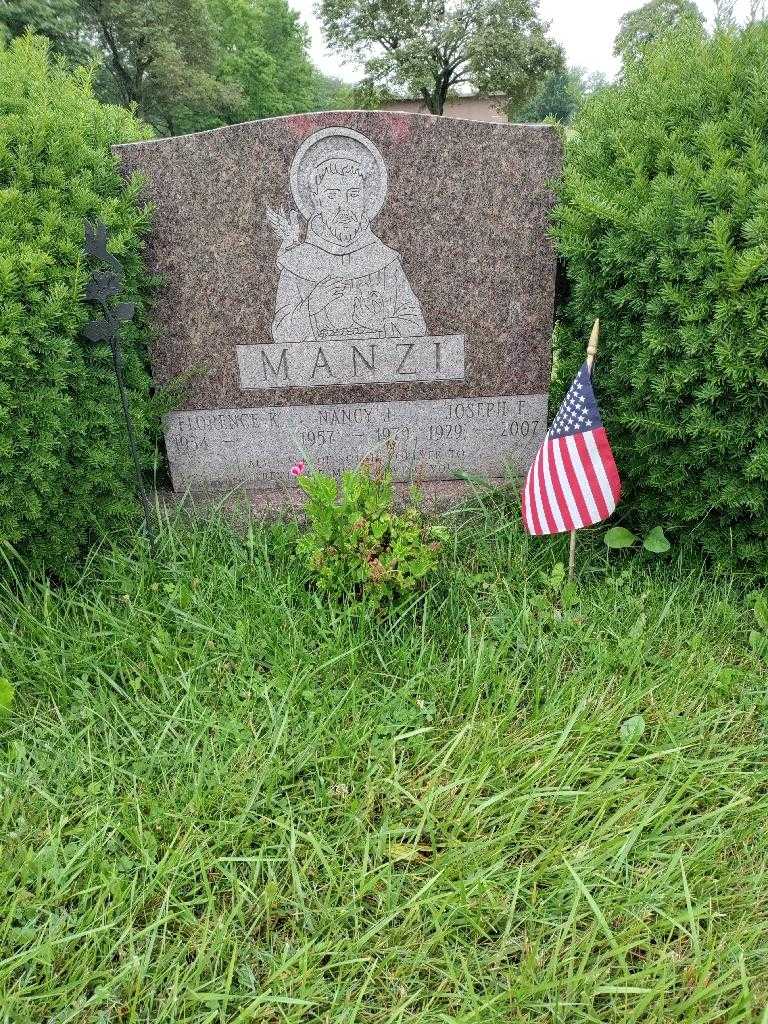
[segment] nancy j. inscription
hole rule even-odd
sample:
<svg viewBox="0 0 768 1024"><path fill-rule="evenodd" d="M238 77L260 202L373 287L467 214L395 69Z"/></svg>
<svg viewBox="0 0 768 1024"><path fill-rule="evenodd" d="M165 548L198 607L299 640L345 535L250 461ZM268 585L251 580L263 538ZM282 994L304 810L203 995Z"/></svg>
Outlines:
<svg viewBox="0 0 768 1024"><path fill-rule="evenodd" d="M551 183L560 169L561 149L555 130L546 126L489 124L402 113L334 112L262 120L190 136L115 147L126 173L141 172L153 208L152 267L164 281L157 308L153 371L159 384L188 379L185 403L164 422L170 467L175 487L226 489L241 484L266 487L286 482L289 465L298 457L326 471L339 471L374 453L388 454L398 478L447 479L460 470L499 476L511 468L523 473L543 435L549 377L555 264L549 237Z"/></svg>

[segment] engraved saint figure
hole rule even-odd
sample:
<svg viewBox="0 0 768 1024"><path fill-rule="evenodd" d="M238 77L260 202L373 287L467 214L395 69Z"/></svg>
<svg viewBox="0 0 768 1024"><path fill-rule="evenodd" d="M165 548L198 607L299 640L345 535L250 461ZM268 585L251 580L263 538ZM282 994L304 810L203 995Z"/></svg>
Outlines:
<svg viewBox="0 0 768 1024"><path fill-rule="evenodd" d="M388 175L380 153L368 139L351 129L335 128L321 130L308 138L296 154L291 172L291 187L299 212L279 213L267 208L268 220L282 242L277 260L280 272L272 334L275 343L308 342L341 339L361 340L425 336L427 332L420 305L407 280L399 254L381 241L369 226L385 202ZM304 241L299 213L307 221Z"/></svg>

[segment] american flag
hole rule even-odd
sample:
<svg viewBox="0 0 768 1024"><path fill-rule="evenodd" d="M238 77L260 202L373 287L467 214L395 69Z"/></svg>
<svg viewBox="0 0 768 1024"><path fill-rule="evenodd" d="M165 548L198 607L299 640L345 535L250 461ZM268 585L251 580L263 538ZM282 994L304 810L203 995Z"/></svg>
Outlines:
<svg viewBox="0 0 768 1024"><path fill-rule="evenodd" d="M522 516L527 532L536 536L569 531L596 524L611 515L619 499L621 486L617 469L593 391L590 370L586 361L574 380L528 473L522 497Z"/></svg>

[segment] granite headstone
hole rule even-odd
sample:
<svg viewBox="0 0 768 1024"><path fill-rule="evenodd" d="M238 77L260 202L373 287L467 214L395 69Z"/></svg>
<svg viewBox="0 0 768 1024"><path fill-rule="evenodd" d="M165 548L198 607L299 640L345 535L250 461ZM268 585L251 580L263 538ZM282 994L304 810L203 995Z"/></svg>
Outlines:
<svg viewBox="0 0 768 1024"><path fill-rule="evenodd" d="M290 465L298 459L333 473L378 453L391 459L396 478L451 479L457 471L500 477L509 469L524 472L544 434L550 369L555 265L549 234L553 182L560 169L561 148L557 132L549 126L495 124L388 112L334 112L274 118L194 135L115 147L125 173L141 172L154 213L149 262L164 280L155 316L157 335L152 356L154 376L161 386L183 377L185 401L164 422L168 456L175 489L267 488L286 482Z"/></svg>

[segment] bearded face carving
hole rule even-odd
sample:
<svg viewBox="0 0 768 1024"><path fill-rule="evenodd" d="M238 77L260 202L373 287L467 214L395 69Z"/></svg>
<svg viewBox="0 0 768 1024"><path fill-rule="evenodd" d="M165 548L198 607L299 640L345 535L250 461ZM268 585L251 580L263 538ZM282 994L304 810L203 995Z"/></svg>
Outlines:
<svg viewBox="0 0 768 1024"><path fill-rule="evenodd" d="M321 220L324 231L332 238L341 243L350 242L368 222L366 214L365 180L359 165L352 161L331 158L320 165L315 174L314 204Z"/></svg>

